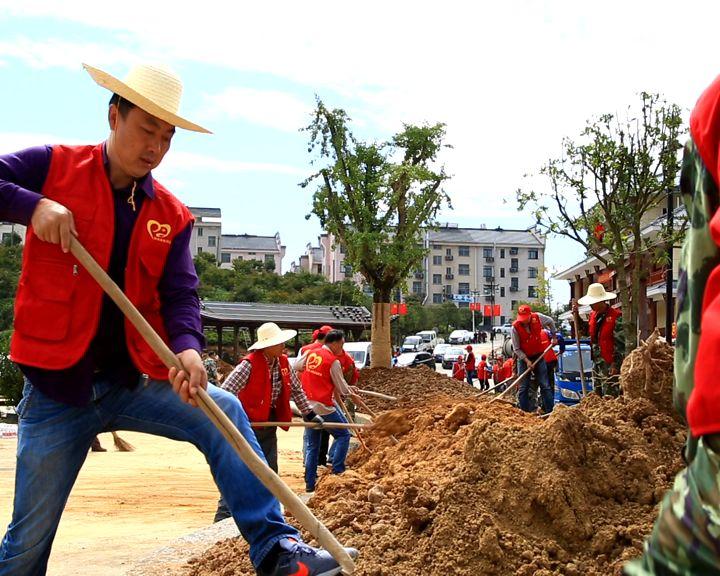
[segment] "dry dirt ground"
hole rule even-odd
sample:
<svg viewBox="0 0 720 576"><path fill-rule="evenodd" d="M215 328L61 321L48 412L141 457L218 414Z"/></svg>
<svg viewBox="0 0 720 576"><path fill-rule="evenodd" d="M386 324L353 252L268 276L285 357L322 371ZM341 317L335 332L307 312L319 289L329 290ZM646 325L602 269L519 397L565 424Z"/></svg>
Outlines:
<svg viewBox="0 0 720 576"><path fill-rule="evenodd" d="M211 524L216 507L218 494L203 456L191 445L137 433L121 432L120 436L135 446L135 452L121 453L115 451L110 433L101 435L102 444L109 450L104 453L90 453L70 497L56 537L48 572L54 576L123 576L134 560L151 552L173 540ZM283 478L295 491L302 491L302 428L291 428L289 432L279 432L280 470ZM0 532L4 533L12 512L16 440L0 438Z"/></svg>

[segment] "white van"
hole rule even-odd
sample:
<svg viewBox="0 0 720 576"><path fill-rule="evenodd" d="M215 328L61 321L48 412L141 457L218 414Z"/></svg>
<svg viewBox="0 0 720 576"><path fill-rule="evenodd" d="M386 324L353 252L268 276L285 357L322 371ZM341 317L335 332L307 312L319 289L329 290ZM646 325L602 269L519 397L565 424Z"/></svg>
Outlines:
<svg viewBox="0 0 720 576"><path fill-rule="evenodd" d="M371 358L371 342L345 342L344 347L344 351L350 355L353 359L357 368L362 369L370 366Z"/></svg>
<svg viewBox="0 0 720 576"><path fill-rule="evenodd" d="M438 341L437 334L435 330L427 330L416 333L416 336L419 336L422 340L422 349L427 351L432 352L435 347L439 342Z"/></svg>
<svg viewBox="0 0 720 576"><path fill-rule="evenodd" d="M449 343L454 345L459 344L467 344L472 342L473 336L472 332L465 330L455 330L449 334Z"/></svg>

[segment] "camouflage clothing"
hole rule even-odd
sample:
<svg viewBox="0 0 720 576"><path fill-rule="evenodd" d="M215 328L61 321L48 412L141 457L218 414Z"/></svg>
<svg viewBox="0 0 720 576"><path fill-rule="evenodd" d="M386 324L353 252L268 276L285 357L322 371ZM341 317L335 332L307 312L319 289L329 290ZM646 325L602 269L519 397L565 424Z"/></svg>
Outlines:
<svg viewBox="0 0 720 576"><path fill-rule="evenodd" d="M623 321L622 316L618 316L613 331L614 348L612 365L608 364L602 356L599 343L592 344L591 351L593 366L592 374L594 391L602 396L612 396L616 397L620 395L619 375L621 366L625 355L625 337L623 329ZM615 370L613 375L610 373L613 366ZM600 339L595 338L596 341Z"/></svg>
<svg viewBox="0 0 720 576"><path fill-rule="evenodd" d="M216 385L218 384L217 363L213 358L207 357L203 362L208 378L208 382Z"/></svg>
<svg viewBox="0 0 720 576"><path fill-rule="evenodd" d="M676 478L674 487L666 496L643 557L625 567L625 573L632 576L663 575L720 574L720 455L707 447L703 439L695 439L689 436L686 453L689 464ZM709 223L718 206L719 195L714 180L702 161L694 142L690 141L685 148L681 177L681 191L690 222L683 247L677 299L677 333L674 368L675 374L674 397L676 406L682 416L686 417L687 404L694 386L694 369L700 336L701 316L705 285L711 271L720 264L720 251L710 235Z"/></svg>

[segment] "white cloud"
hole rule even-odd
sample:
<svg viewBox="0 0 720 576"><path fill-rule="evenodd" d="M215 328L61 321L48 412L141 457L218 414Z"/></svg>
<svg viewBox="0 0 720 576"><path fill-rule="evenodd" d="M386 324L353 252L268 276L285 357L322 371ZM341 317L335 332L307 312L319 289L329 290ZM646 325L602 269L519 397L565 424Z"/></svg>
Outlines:
<svg viewBox="0 0 720 576"><path fill-rule="evenodd" d="M114 65L122 63L124 68L129 63L138 61L138 57L134 52L123 47L118 47L95 43L81 43L53 38L39 41L28 38L24 36L19 36L10 41L0 42L0 56L19 60L33 68L42 69L57 67L73 70L80 70L81 63L85 62L93 64ZM159 53L154 60L161 60Z"/></svg>
<svg viewBox="0 0 720 576"><path fill-rule="evenodd" d="M239 87L230 87L219 93L204 96L205 102L198 115L209 120L225 117L244 120L255 124L289 132L297 132L298 128L307 124L312 110L312 105L301 100L290 93L272 90L262 90Z"/></svg>

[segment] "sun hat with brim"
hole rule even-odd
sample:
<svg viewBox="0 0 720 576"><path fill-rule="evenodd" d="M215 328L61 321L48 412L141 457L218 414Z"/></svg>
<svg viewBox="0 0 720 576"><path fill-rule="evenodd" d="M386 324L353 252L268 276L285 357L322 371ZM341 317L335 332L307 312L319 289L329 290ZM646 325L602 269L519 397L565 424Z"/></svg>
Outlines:
<svg viewBox="0 0 720 576"><path fill-rule="evenodd" d="M180 100L183 88L181 79L172 71L160 65L149 65L145 64L134 66L122 81L103 71L87 64L82 65L97 84L120 96L148 113L177 127L197 132L210 133L210 131L186 119L179 115Z"/></svg>
<svg viewBox="0 0 720 576"><path fill-rule="evenodd" d="M586 295L578 299L578 304L583 305L590 305L604 301L615 299L618 294L611 292L607 292L602 284L598 283L594 283L589 286Z"/></svg>
<svg viewBox="0 0 720 576"><path fill-rule="evenodd" d="M247 349L254 350L262 349L277 345L286 342L296 336L297 332L294 330L284 330L274 323L266 323L257 328L257 336L258 340Z"/></svg>

